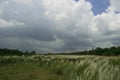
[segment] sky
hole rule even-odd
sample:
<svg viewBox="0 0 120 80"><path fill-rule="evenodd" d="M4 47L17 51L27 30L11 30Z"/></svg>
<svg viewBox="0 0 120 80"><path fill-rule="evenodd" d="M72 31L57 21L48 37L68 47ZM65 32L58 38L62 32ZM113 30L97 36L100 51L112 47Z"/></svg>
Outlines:
<svg viewBox="0 0 120 80"><path fill-rule="evenodd" d="M18 49L22 51L31 51L35 50L35 51L43 53L50 52L64 52L75 51L88 50L97 47L105 48L106 47L116 46L120 46L120 0L0 0L0 48Z"/></svg>

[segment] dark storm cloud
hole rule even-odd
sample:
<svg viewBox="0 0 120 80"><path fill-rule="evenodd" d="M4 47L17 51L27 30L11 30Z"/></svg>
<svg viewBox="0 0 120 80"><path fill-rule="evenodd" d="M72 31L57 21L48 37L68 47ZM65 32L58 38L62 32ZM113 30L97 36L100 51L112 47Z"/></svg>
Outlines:
<svg viewBox="0 0 120 80"><path fill-rule="evenodd" d="M91 42L88 40L79 40L76 38L77 39L73 39L65 40L65 46L62 48L65 50L73 51L76 50L85 50L87 48L92 47L92 42Z"/></svg>
<svg viewBox="0 0 120 80"><path fill-rule="evenodd" d="M41 2L40 5L35 1L31 4L33 5L27 4L23 4L26 2L22 1L19 2L15 1L12 0L7 3L10 3L6 6L4 8L1 15L1 18L6 21L10 22L12 20L16 20L20 22L22 22L26 25L22 26L10 27L1 29L0 32L1 36L6 37L16 37L25 38L29 38L42 41L51 41L55 40L54 38L53 29L49 28L52 26L52 22L51 24L50 20L46 19L46 18L43 13L44 13L44 9L42 7ZM13 4L15 5L12 5Z"/></svg>
<svg viewBox="0 0 120 80"><path fill-rule="evenodd" d="M39 28L39 27L34 28L34 27L29 28L31 27L27 28L26 28L18 26L18 27L13 28L1 29L0 30L0 37L13 37L26 38L38 40L45 41L51 41L55 40L54 36L53 31L49 29L48 31L48 28L42 27Z"/></svg>
<svg viewBox="0 0 120 80"><path fill-rule="evenodd" d="M64 44L64 46L62 46L60 50L64 51L65 50L72 51L77 50L81 50L92 47L93 45L92 37L90 33L87 33L90 31L87 31L87 28L85 31L81 31L76 34L74 31L68 28L67 31L62 31L64 32L60 31L59 30L56 34L58 35L56 35L58 39L59 39L63 40Z"/></svg>

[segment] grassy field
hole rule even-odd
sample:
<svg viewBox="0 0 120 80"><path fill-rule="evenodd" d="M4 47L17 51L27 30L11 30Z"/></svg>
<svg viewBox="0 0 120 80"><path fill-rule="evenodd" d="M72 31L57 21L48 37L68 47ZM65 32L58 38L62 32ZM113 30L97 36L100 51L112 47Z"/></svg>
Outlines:
<svg viewBox="0 0 120 80"><path fill-rule="evenodd" d="M0 80L120 80L120 56L116 57L95 56L84 56L66 55L34 55L32 56L0 56Z"/></svg>

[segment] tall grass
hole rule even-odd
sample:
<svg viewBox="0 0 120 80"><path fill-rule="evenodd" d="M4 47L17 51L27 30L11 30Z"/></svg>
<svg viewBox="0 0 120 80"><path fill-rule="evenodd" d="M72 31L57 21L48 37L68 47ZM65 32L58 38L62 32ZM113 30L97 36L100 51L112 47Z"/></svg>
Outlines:
<svg viewBox="0 0 120 80"><path fill-rule="evenodd" d="M4 56L0 57L0 80L120 80L120 57L104 57L94 56L52 56L36 55L34 56Z"/></svg>

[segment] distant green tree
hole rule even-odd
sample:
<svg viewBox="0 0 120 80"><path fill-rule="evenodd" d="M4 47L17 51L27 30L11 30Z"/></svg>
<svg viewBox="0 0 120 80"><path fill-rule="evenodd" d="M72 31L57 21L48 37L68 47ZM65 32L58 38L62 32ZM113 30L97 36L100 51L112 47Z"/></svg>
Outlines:
<svg viewBox="0 0 120 80"><path fill-rule="evenodd" d="M32 51L31 50L30 55L35 55L36 53L36 51Z"/></svg>

